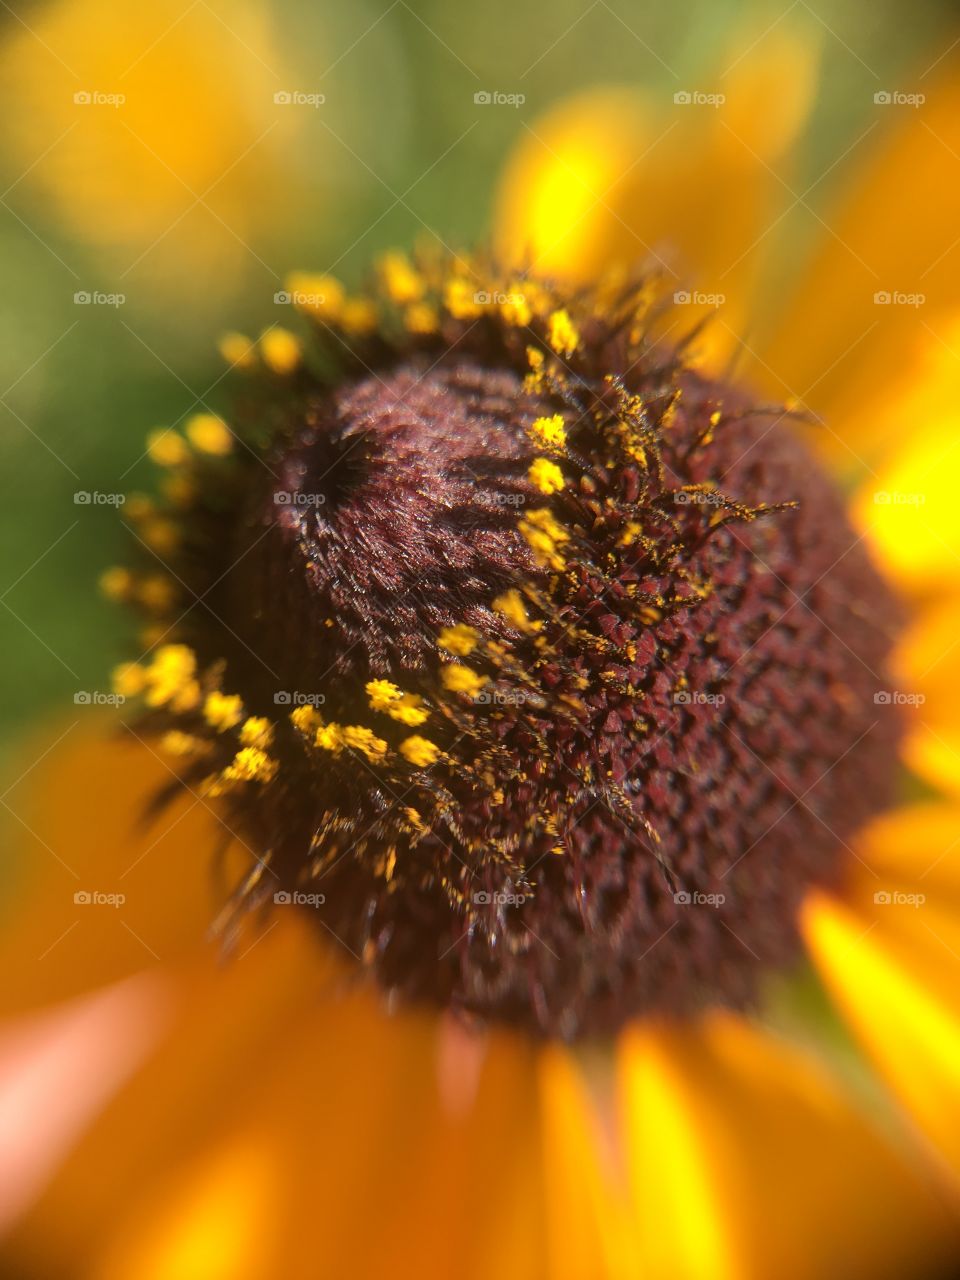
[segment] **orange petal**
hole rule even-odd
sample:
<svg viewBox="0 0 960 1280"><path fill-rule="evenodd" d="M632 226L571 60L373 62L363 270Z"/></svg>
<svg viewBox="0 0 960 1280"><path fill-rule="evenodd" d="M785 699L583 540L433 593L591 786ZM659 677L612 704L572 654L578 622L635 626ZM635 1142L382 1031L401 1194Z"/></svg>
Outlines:
<svg viewBox="0 0 960 1280"><path fill-rule="evenodd" d="M634 1200L648 1257L646 1275L687 1280L812 1280L825 1275L901 1275L904 1267L919 1271L948 1233L948 1220L935 1194L872 1129L813 1062L788 1045L730 1015L710 1017L701 1026L635 1033L628 1038L622 1060L622 1095L627 1124Z"/></svg>
<svg viewBox="0 0 960 1280"><path fill-rule="evenodd" d="M960 599L948 597L939 603L921 611L899 646L895 658L895 688L889 694L903 701L907 730L903 753L911 768L934 785L954 796L960 795Z"/></svg>
<svg viewBox="0 0 960 1280"><path fill-rule="evenodd" d="M960 358L952 330L960 277L960 83L956 53L942 61L934 75L917 83L927 97L923 106L876 104L870 126L844 163L852 168L855 157L863 157L838 208L820 219L819 250L804 270L793 301L780 310L781 321L765 342L755 342L760 358L755 371L779 397L796 396L827 421L826 439L841 464L859 470L916 430L924 394L916 392L937 364L940 384L960 387ZM940 409L948 402L938 393Z"/></svg>

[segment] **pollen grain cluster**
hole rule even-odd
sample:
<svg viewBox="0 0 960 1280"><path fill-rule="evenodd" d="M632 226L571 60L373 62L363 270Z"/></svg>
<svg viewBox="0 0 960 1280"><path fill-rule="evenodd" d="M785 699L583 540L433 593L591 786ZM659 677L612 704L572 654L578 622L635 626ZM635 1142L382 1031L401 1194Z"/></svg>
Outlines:
<svg viewBox="0 0 960 1280"><path fill-rule="evenodd" d="M766 967L788 964L797 952L796 910L807 888L840 875L852 835L889 794L897 739L896 710L877 700L898 611L848 525L841 500L781 412L752 404L743 392L697 373L683 343L670 343L656 281L613 282L580 293L499 272L486 262L388 254L366 292L352 297L333 279L298 275L288 287L307 324L303 338L273 329L257 342L230 334L222 349L247 379L230 426L209 415L150 441L164 476L161 499L128 503L150 562L106 575L105 586L146 613L148 656L117 671L118 689L142 698L143 721L178 765L179 784L213 795L257 859L234 904L237 916L268 905L277 890L315 894L319 935L341 941L388 993L552 1035L608 1034L634 1015L749 1002Z"/></svg>

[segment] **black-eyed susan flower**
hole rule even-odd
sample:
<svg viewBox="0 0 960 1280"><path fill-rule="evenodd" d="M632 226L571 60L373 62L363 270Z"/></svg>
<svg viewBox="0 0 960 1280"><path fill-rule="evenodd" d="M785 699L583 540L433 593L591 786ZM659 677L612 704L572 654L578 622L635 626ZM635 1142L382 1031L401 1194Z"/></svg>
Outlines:
<svg viewBox="0 0 960 1280"><path fill-rule="evenodd" d="M229 422L207 416L151 450L177 494L132 506L143 559L106 577L108 593L143 609L148 652L117 670L116 689L136 702L128 740L58 761L55 806L37 829L124 901L76 966L70 934L86 927L60 881L13 925L3 955L44 954L11 997L21 1011L81 993L144 968L144 947L166 964L166 986L115 985L95 1013L127 1054L112 1081L154 1052L52 1176L10 1246L20 1268L101 1276L399 1275L750 1278L920 1274L956 1237L955 1185L930 1152L957 1173L956 982L940 948L956 942L955 810L943 801L893 813L899 759L956 781L935 719L916 714L946 651L873 561L826 469L795 435L791 416L693 362L689 331L671 332L669 291L649 273L572 285L475 258L385 258L368 293L353 298L328 277L300 276L289 287L308 321L292 360L232 334L247 383ZM878 1127L847 1081L763 1021L772 981L787 982L806 952L926 1134L922 1140L893 1107ZM218 968L201 936L214 910L231 962ZM148 807L160 828L130 835ZM109 1073L91 1047L85 1074Z"/></svg>

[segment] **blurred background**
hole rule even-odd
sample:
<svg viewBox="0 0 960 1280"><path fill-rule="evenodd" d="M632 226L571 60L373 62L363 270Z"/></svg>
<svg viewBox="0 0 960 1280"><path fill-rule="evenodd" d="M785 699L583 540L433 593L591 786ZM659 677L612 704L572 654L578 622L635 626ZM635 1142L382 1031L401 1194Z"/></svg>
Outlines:
<svg viewBox="0 0 960 1280"><path fill-rule="evenodd" d="M790 185L808 196L784 216L780 232L802 243L845 175L844 154L862 132L877 90L909 83L912 70L949 46L959 14L942 0L818 0L766 7L721 0L541 0L452 5L439 0L155 0L143 6L108 0L14 0L0 7L0 106L5 124L0 143L0 524L4 553L0 593L0 752L56 708L82 715L76 692L108 689L110 666L130 652L132 625L95 588L101 570L124 556L124 527L110 501L77 502L75 495L126 493L151 484L143 443L148 431L206 409L229 414L230 382L215 343L226 329L253 333L289 318L273 298L291 268L329 271L356 285L376 253L431 233L450 246L475 244L489 233L498 177L511 153L547 110L573 93L597 86L638 86L666 96L689 84L710 84L719 63L789 18L813 28L822 48L821 81L811 125L802 140Z"/></svg>

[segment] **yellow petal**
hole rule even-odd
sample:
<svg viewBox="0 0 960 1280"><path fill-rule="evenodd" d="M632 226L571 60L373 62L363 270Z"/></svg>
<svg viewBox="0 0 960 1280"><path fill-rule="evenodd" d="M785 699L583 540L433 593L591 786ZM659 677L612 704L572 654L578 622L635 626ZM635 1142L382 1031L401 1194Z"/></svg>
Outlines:
<svg viewBox="0 0 960 1280"><path fill-rule="evenodd" d="M586 280L607 266L632 267L640 262L663 268L680 298L676 323L686 328L723 305L723 325L735 331L742 321L746 295L769 239L764 235L786 193L772 167L789 147L805 119L815 87L818 58L812 38L783 24L762 34L739 31L727 56L718 58L716 83L699 89L723 97L720 105L653 99L633 90L608 88L580 93L528 126L502 177L497 206L497 248L503 259L554 275Z"/></svg>
<svg viewBox="0 0 960 1280"><path fill-rule="evenodd" d="M779 309L781 321L766 342L753 342L761 357L755 373L770 376L772 390L780 397L795 396L828 421L824 438L842 463L870 462L921 424L914 413L906 412L933 359L944 355L954 388L960 385L960 365L950 323L960 286L960 244L956 238L960 212L960 83L955 52L922 85L927 100L920 106L877 104L863 134L843 162L852 175L839 205L819 219L818 250L801 275L795 298Z"/></svg>
<svg viewBox="0 0 960 1280"><path fill-rule="evenodd" d="M645 1275L690 1280L815 1280L823 1275L895 1274L897 1258L905 1268L943 1242L948 1223L929 1187L912 1173L842 1096L817 1065L796 1050L731 1015L721 1015L693 1027L635 1033L628 1038L622 1060L622 1094L627 1123L633 1193L647 1258Z"/></svg>
<svg viewBox="0 0 960 1280"><path fill-rule="evenodd" d="M888 889L875 890L865 882L852 893L850 905L823 894L814 895L808 903L803 920L808 946L832 996L896 1093L952 1166L960 1174L960 954L956 911L947 915L911 901L874 901L874 893L890 893Z"/></svg>
<svg viewBox="0 0 960 1280"><path fill-rule="evenodd" d="M894 695L902 698L907 730L903 753L911 768L936 786L955 796L960 795L960 634L960 597L948 597L935 605L921 610L899 645L895 657Z"/></svg>

